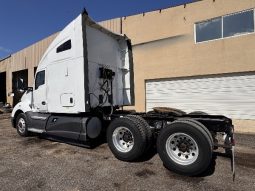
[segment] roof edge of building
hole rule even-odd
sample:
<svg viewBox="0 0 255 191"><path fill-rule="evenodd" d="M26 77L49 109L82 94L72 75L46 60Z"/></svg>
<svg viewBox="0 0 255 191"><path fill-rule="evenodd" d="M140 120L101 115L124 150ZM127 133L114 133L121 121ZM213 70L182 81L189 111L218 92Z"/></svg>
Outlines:
<svg viewBox="0 0 255 191"><path fill-rule="evenodd" d="M137 16L143 14L149 13L157 11L161 11L163 10L170 9L182 6L185 6L189 4L197 3L202 1L204 0L190 0L190 2L184 3L180 3L175 5L169 6L162 8L154 9L144 12L137 13L124 16L118 17L110 18L106 20L104 20L98 21L98 23L110 20L125 18L133 16Z"/></svg>
<svg viewBox="0 0 255 191"><path fill-rule="evenodd" d="M0 58L0 62L1 62L11 57L12 55L11 54L3 58Z"/></svg>
<svg viewBox="0 0 255 191"><path fill-rule="evenodd" d="M46 36L46 37L39 40L21 49L15 52L14 52L11 54L3 58L0 58L0 62L5 60L9 58L13 55L18 53L30 47L30 46L34 46L32 45L39 43L44 40L54 35L55 35L61 31L58 31L51 34L52 35Z"/></svg>

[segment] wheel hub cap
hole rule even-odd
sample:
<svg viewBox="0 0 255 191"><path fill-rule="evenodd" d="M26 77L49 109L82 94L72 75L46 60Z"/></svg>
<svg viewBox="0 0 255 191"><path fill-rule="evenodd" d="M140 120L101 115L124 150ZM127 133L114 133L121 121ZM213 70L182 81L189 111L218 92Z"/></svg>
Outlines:
<svg viewBox="0 0 255 191"><path fill-rule="evenodd" d="M132 135L129 134L125 132L123 136L123 140L126 142L132 141Z"/></svg>
<svg viewBox="0 0 255 191"><path fill-rule="evenodd" d="M185 143L181 143L178 147L180 151L184 152L189 151L188 145Z"/></svg>
<svg viewBox="0 0 255 191"><path fill-rule="evenodd" d="M24 133L25 131L26 126L25 121L23 118L20 118L18 122L18 129L20 133Z"/></svg>

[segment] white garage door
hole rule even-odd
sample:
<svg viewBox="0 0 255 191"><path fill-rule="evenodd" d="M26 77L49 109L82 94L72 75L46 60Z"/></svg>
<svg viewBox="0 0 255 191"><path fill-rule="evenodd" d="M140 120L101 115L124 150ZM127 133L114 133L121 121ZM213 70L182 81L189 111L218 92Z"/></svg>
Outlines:
<svg viewBox="0 0 255 191"><path fill-rule="evenodd" d="M186 112L199 111L203 111L210 114L223 115L236 119L255 119L255 74L246 74L248 75L228 76L203 78L170 80L150 81L146 82L146 110L148 111L157 106L166 107L172 107L180 109Z"/></svg>

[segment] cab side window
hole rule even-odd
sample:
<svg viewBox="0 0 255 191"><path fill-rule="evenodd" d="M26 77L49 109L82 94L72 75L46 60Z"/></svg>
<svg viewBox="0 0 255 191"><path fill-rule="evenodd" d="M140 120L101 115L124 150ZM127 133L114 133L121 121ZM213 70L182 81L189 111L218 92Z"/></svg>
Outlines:
<svg viewBox="0 0 255 191"><path fill-rule="evenodd" d="M71 49L72 45L71 44L71 40L69 40L65 42L58 47L57 46L56 53L58 53Z"/></svg>
<svg viewBox="0 0 255 191"><path fill-rule="evenodd" d="M35 90L39 88L39 86L43 85L44 83L45 85L45 70L41 71L36 74L35 86Z"/></svg>

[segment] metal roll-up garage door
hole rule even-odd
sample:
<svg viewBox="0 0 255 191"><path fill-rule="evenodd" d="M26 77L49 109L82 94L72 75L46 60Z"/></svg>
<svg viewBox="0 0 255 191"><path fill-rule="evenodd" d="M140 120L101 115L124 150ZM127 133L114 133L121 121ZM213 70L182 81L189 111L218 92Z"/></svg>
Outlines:
<svg viewBox="0 0 255 191"><path fill-rule="evenodd" d="M186 78L179 79L150 81L146 81L146 110L148 111L157 106L164 107L172 107L180 109L186 112L199 111L203 111L210 114L223 115L236 119L255 119L255 73L251 74L241 74L228 76L206 77L184 79Z"/></svg>

